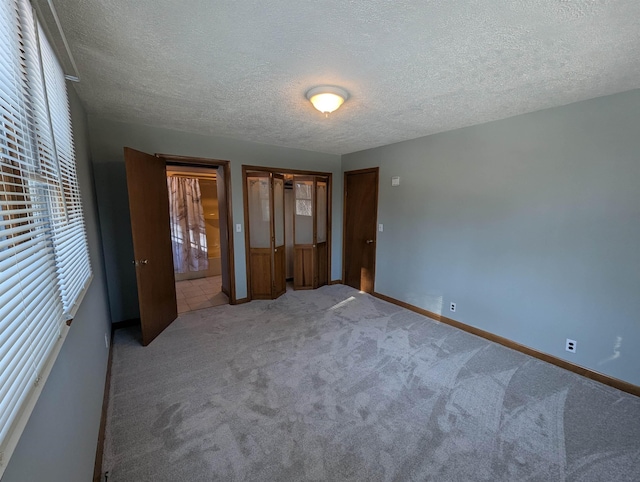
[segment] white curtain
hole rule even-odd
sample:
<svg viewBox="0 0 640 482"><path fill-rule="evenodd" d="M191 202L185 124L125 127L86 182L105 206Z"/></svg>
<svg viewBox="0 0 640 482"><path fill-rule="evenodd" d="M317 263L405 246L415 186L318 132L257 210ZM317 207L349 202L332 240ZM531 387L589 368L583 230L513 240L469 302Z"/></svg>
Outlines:
<svg viewBox="0 0 640 482"><path fill-rule="evenodd" d="M167 178L169 194L170 216L171 233L174 267L176 272L181 273L204 270L208 269L208 263L207 242L199 181L195 178L172 176Z"/></svg>

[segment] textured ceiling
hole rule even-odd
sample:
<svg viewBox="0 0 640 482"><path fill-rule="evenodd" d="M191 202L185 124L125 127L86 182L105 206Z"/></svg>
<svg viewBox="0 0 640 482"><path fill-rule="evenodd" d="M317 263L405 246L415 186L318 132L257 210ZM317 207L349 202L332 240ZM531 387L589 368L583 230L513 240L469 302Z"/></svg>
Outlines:
<svg viewBox="0 0 640 482"><path fill-rule="evenodd" d="M89 112L113 119L336 154L342 154L640 87L640 0L455 0L449 1L337 0L315 1L287 0L259 1L173 0L53 0L82 78L77 89ZM306 90L320 84L334 84L349 90L351 98L328 119L314 109L305 98Z"/></svg>

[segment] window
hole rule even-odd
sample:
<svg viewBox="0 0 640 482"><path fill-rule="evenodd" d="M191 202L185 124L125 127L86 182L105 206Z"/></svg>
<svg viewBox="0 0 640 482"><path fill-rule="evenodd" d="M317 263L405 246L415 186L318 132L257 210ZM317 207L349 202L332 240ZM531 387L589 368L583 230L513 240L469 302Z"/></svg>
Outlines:
<svg viewBox="0 0 640 482"><path fill-rule="evenodd" d="M296 208L296 215L301 216L312 216L312 195L313 183L310 181L296 181L295 184Z"/></svg>
<svg viewBox="0 0 640 482"><path fill-rule="evenodd" d="M65 321L71 319L91 278L91 271L82 208L76 174L70 114L63 71L37 22L29 0L5 0L0 3L0 134L0 472L1 476L66 333Z"/></svg>

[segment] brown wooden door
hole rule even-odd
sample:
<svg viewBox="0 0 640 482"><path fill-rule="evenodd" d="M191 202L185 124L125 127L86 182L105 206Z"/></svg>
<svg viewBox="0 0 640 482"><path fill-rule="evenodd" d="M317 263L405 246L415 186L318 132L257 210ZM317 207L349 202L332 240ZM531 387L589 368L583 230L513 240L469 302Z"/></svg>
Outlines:
<svg viewBox="0 0 640 482"><path fill-rule="evenodd" d="M274 299L283 294L286 290L285 242L284 229L284 176L261 171L246 172L245 191L245 214L248 218L249 262L250 286L252 299Z"/></svg>
<svg viewBox="0 0 640 482"><path fill-rule="evenodd" d="M316 282L316 224L315 177L295 175L293 181L294 203L294 289L314 289Z"/></svg>
<svg viewBox="0 0 640 482"><path fill-rule="evenodd" d="M315 289L328 283L328 181L326 177L296 175L293 182L294 192L294 289Z"/></svg>
<svg viewBox="0 0 640 482"><path fill-rule="evenodd" d="M226 294L230 300L232 297L232 293L230 277L230 252L229 247L231 243L231 238L228 226L228 222L229 218L228 214L229 208L227 201L227 180L224 166L217 166L216 173L217 180L216 184L217 188L218 210L221 253L221 291Z"/></svg>
<svg viewBox="0 0 640 482"><path fill-rule="evenodd" d="M134 251L143 345L147 345L152 341L173 321L177 318L177 308L174 272L169 220L169 207L165 160L128 148L124 150Z"/></svg>
<svg viewBox="0 0 640 482"><path fill-rule="evenodd" d="M273 220L272 230L273 235L272 239L273 253L273 287L272 298L274 299L280 296L286 292L285 235L284 189L284 175L273 173L271 181L272 204Z"/></svg>
<svg viewBox="0 0 640 482"><path fill-rule="evenodd" d="M368 293L373 293L374 289L375 275L376 237L378 186L378 167L364 170L345 172L344 182L345 196L343 268L343 282L347 285Z"/></svg>
<svg viewBox="0 0 640 482"><path fill-rule="evenodd" d="M266 172L251 172L246 174L245 205L247 221L247 232L249 244L249 266L251 299L272 299L272 274L273 270L272 263L272 205L270 175Z"/></svg>
<svg viewBox="0 0 640 482"><path fill-rule="evenodd" d="M315 182L315 204L314 208L315 218L315 267L314 288L318 288L329 283L329 264L328 260L329 254L329 245L328 241L329 235L329 227L328 223L329 213L329 185L328 178L324 177L316 177Z"/></svg>

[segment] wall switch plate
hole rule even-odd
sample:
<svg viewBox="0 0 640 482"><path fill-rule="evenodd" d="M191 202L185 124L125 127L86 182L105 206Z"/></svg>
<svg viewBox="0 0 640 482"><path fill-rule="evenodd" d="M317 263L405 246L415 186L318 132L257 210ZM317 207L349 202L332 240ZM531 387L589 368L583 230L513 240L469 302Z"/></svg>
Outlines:
<svg viewBox="0 0 640 482"><path fill-rule="evenodd" d="M456 304L455 302L451 302L450 305L450 311L452 312L456 312Z"/></svg>
<svg viewBox="0 0 640 482"><path fill-rule="evenodd" d="M566 340L566 351L573 353L576 353L577 346L577 342L575 340L567 339Z"/></svg>
<svg viewBox="0 0 640 482"><path fill-rule="evenodd" d="M392 180L391 185L394 186L399 186L400 184L400 177L396 176L393 176L391 182Z"/></svg>
<svg viewBox="0 0 640 482"><path fill-rule="evenodd" d="M378 230L379 232L383 232L383 224L379 224L378 226Z"/></svg>
<svg viewBox="0 0 640 482"><path fill-rule="evenodd" d="M242 232L242 225L240 224L236 224L236 232L238 233Z"/></svg>

